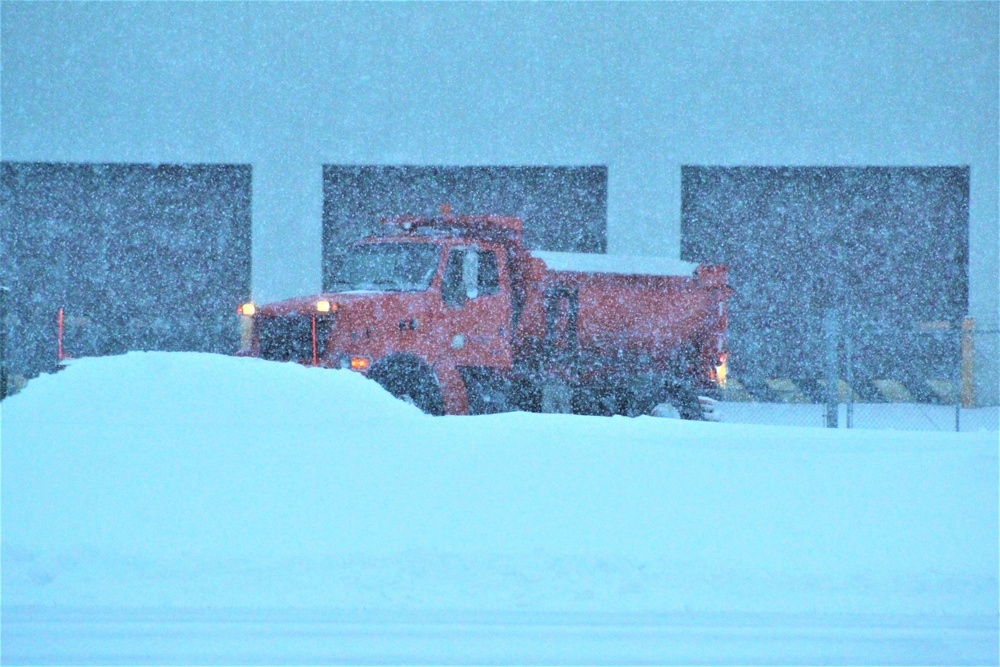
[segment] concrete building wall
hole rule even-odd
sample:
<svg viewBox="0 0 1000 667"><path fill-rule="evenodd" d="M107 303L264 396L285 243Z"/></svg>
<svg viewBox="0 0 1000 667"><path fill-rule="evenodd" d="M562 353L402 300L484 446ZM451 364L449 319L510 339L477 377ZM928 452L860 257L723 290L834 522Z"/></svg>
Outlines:
<svg viewBox="0 0 1000 667"><path fill-rule="evenodd" d="M678 255L680 236L680 165L970 166L970 314L986 327L998 323L998 3L382 3L5 3L0 4L0 153L6 161L246 163L253 164L254 294L260 301L315 290L321 282L322 164L501 165L608 165L608 250L614 253Z"/></svg>

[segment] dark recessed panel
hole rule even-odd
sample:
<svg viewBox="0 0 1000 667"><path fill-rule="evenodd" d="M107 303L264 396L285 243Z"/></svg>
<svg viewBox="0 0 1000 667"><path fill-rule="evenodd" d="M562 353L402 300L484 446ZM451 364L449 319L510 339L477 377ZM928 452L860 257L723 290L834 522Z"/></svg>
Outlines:
<svg viewBox="0 0 1000 667"><path fill-rule="evenodd" d="M251 204L251 168L245 165L190 165L3 163L0 167L0 251L4 255L0 281L11 288L6 329L10 373L29 376L54 367L57 351L57 312L64 308L64 354L77 357L121 353L130 350L182 350L230 353L239 346L235 307L250 292Z"/></svg>
<svg viewBox="0 0 1000 667"><path fill-rule="evenodd" d="M422 166L355 166L325 165L323 172L323 262L324 286L331 260L342 248L376 230L381 218L405 215L438 215L441 204L449 204L454 214L517 216L523 218L525 243L531 248L558 251L602 253L606 251L607 168L602 166L565 167L511 166L444 167Z"/></svg>
<svg viewBox="0 0 1000 667"><path fill-rule="evenodd" d="M928 377L949 377L955 367L956 339L925 332L927 322L955 322L966 315L968 304L968 228L969 168L963 167L690 167L682 167L682 257L687 260L727 263L730 267L730 282L736 291L730 306L730 341L733 373L744 376L805 378L821 376L825 351L822 320L825 309L838 308L845 329L851 332L856 368L873 377L896 377L904 370Z"/></svg>

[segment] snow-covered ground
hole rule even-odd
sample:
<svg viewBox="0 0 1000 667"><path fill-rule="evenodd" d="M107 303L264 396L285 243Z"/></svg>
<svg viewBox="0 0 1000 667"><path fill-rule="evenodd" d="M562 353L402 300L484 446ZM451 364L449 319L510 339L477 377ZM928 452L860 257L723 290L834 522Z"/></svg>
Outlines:
<svg viewBox="0 0 1000 667"><path fill-rule="evenodd" d="M955 406L907 403L859 403L853 405L852 427L859 429L881 429L927 431L956 431L956 410ZM723 421L728 423L812 427L822 427L825 423L825 406L821 404L722 402L719 408ZM974 408L961 408L958 419L961 432L988 431L997 432L1000 428L1000 409L996 406ZM848 419L847 404L840 404L838 425L847 429Z"/></svg>
<svg viewBox="0 0 1000 667"><path fill-rule="evenodd" d="M2 656L4 663L526 663L737 663L996 664L998 645L998 433L852 430L515 413L480 417L427 417L356 374L205 354L131 353L126 356L76 360L60 374L41 377L2 404Z"/></svg>

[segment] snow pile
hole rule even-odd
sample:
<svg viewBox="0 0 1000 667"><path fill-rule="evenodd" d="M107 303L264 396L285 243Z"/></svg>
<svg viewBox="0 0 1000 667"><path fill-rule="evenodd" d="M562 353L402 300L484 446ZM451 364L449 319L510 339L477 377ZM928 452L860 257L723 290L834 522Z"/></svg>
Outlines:
<svg viewBox="0 0 1000 667"><path fill-rule="evenodd" d="M517 413L479 417L427 417L355 373L192 353L132 353L119 357L76 360L60 374L41 377L2 404L2 493L3 605L551 610L920 613L995 616L997 605L998 521L998 446L996 433L873 432Z"/></svg>

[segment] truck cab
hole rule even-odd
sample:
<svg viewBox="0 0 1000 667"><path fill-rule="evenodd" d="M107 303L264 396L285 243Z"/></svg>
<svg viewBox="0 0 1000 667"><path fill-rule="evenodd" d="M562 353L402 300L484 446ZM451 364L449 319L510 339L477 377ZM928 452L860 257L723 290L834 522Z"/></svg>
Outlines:
<svg viewBox="0 0 1000 667"><path fill-rule="evenodd" d="M336 264L327 284L329 291L307 298L297 298L253 308L252 331L246 353L268 359L336 368L350 368L368 375L396 395L433 414L465 414L468 410L465 369L510 369L513 357L513 323L511 245L501 234L484 234L482 230L519 231L519 220L484 218L404 219L389 222L389 235L369 238L349 247Z"/></svg>

